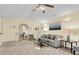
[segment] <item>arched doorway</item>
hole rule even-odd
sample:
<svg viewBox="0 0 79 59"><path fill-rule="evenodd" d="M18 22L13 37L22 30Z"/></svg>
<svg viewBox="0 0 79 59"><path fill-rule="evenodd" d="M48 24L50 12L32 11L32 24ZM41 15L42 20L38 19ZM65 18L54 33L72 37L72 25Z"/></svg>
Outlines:
<svg viewBox="0 0 79 59"><path fill-rule="evenodd" d="M29 31L28 25L26 24L20 24L19 27L19 39L22 38L20 39L25 39L25 35L27 35Z"/></svg>

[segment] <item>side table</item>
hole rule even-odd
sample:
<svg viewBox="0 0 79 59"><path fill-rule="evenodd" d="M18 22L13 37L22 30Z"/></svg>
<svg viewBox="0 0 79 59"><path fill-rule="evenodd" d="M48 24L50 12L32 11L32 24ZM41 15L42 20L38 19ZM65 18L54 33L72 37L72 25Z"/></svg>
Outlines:
<svg viewBox="0 0 79 59"><path fill-rule="evenodd" d="M72 53L73 47L73 43L76 43L77 46L77 41L64 41L65 43L65 47L67 47L67 43L70 43L71 45L71 55Z"/></svg>

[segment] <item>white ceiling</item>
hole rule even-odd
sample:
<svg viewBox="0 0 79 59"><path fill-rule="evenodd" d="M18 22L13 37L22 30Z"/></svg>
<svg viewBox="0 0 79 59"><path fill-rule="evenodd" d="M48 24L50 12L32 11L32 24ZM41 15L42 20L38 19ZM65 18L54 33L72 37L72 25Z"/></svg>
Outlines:
<svg viewBox="0 0 79 59"><path fill-rule="evenodd" d="M53 19L58 17L69 13L75 10L79 10L79 4L71 4L73 5L69 4L58 4L54 5L54 7L55 8L51 9L52 8L46 9L46 13L44 14L40 11L37 10L34 12L31 10L37 5L33 4L0 4L0 13L2 17L3 15L3 18L25 18L38 20L45 19L45 20L53 18L51 19ZM54 15L55 15L55 16L54 17Z"/></svg>

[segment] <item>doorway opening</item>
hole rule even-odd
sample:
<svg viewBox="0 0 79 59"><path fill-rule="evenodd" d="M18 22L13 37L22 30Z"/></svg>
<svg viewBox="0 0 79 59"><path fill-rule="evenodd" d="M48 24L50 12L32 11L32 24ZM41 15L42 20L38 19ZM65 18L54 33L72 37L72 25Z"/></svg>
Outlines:
<svg viewBox="0 0 79 59"><path fill-rule="evenodd" d="M24 40L28 38L28 36L29 28L27 24L20 24L19 27L19 40Z"/></svg>

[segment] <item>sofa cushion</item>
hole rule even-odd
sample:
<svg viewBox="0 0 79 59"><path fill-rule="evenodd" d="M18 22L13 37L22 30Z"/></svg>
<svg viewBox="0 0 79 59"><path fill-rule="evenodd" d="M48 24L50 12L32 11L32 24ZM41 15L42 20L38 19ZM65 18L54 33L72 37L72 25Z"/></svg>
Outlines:
<svg viewBox="0 0 79 59"><path fill-rule="evenodd" d="M55 40L55 35L51 35L51 39L50 37L51 40Z"/></svg>
<svg viewBox="0 0 79 59"><path fill-rule="evenodd" d="M47 38L47 35L44 34L40 37L43 38Z"/></svg>
<svg viewBox="0 0 79 59"><path fill-rule="evenodd" d="M49 34L47 34L47 38L50 39L51 37L51 35Z"/></svg>

